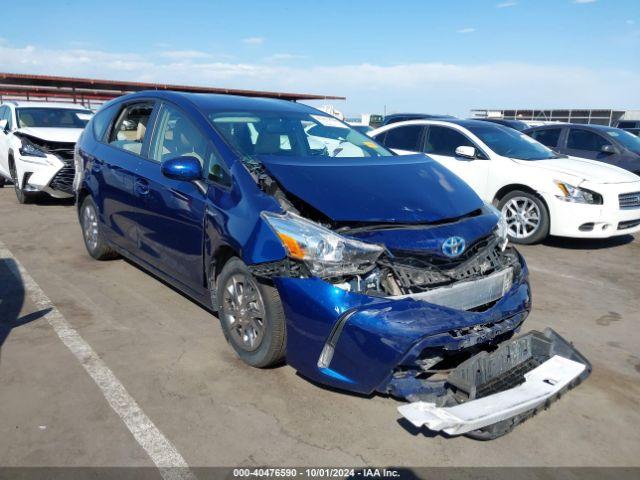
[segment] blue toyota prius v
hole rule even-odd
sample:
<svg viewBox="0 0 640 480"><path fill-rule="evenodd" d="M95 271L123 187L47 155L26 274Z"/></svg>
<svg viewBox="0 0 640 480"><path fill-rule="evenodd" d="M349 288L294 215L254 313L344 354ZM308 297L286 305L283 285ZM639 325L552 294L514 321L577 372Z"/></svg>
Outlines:
<svg viewBox="0 0 640 480"><path fill-rule="evenodd" d="M463 434L490 439L505 433L590 374L589 361L551 329L514 336L532 308L527 268L521 255L507 243L505 225L494 207L486 204L459 178L424 154L399 156L335 118L306 105L280 100L154 91L126 95L104 105L87 126L77 144L75 186L80 224L88 253L99 261L123 255L216 313L227 341L247 364L261 368L285 361L305 377L329 386L363 394L380 393L409 401L398 408L413 424L449 434Z"/></svg>

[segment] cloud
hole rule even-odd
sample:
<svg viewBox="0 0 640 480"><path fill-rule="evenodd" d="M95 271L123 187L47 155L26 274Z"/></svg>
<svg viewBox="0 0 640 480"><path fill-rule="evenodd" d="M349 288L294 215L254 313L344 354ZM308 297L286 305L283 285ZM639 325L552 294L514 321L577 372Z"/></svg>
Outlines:
<svg viewBox="0 0 640 480"><path fill-rule="evenodd" d="M304 55L293 54L287 53L277 53L268 56L263 59L266 61L271 62L302 59L309 58Z"/></svg>
<svg viewBox="0 0 640 480"><path fill-rule="evenodd" d="M475 32L477 30L474 28L464 28L457 30L457 33L462 34L467 34Z"/></svg>
<svg viewBox="0 0 640 480"><path fill-rule="evenodd" d="M149 55L82 49L54 49L31 45L20 47L0 44L0 64L5 72L71 76L106 79L277 91L283 91L348 96L347 105L336 103L340 110L356 113L365 112L380 113L386 105L388 111L430 111L467 116L470 108L541 108L564 107L640 109L640 72L626 67L603 70L594 68L515 62L508 63L500 62L465 64L430 62L390 65L365 63L321 65L305 62L301 65L288 65L286 61L250 63L214 60L210 58L171 58L163 56L160 50Z"/></svg>
<svg viewBox="0 0 640 480"><path fill-rule="evenodd" d="M264 42L266 40L262 37L249 37L247 38L242 39L242 43L249 45L262 45Z"/></svg>
<svg viewBox="0 0 640 480"><path fill-rule="evenodd" d="M573 3L576 4L587 4L594 3L598 0L573 0Z"/></svg>
<svg viewBox="0 0 640 480"><path fill-rule="evenodd" d="M509 1L505 2L499 3L496 5L496 8L507 8L517 6L517 2L513 1Z"/></svg>
<svg viewBox="0 0 640 480"><path fill-rule="evenodd" d="M168 51L163 51L160 55L167 58L176 59L198 59L211 58L211 55L205 52L194 50L166 50Z"/></svg>

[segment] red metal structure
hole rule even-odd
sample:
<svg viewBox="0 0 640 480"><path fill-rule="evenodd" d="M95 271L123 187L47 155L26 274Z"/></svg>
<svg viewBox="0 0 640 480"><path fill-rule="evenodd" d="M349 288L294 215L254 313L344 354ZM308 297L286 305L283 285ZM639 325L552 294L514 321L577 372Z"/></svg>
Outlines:
<svg viewBox="0 0 640 480"><path fill-rule="evenodd" d="M7 73L0 73L0 102L8 100L29 100L79 103L86 107L91 108L99 105L106 101L128 93L145 90L172 90L197 93L210 93L275 98L292 101L307 100L344 100L345 97L321 95L249 90L150 83L106 80L81 78Z"/></svg>

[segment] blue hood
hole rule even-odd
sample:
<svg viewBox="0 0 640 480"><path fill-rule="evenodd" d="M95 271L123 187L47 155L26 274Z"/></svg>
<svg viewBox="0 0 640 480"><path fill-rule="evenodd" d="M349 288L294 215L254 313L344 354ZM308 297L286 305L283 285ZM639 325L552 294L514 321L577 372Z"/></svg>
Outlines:
<svg viewBox="0 0 640 480"><path fill-rule="evenodd" d="M349 158L266 156L260 158L261 162L286 191L301 199L336 222L430 223L464 216L482 207L483 202L467 184L447 169L425 155L415 155L363 158Z"/></svg>

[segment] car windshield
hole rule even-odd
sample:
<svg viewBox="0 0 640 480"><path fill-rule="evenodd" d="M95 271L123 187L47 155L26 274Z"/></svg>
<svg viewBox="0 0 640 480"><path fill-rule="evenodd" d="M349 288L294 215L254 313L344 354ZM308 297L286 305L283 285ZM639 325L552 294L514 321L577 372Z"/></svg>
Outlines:
<svg viewBox="0 0 640 480"><path fill-rule="evenodd" d="M262 111L256 112L226 112L214 111L207 114L214 127L235 150L245 158L251 158L268 155L308 157L311 162L312 157L373 157L390 156L394 154L383 147L369 137L357 131L334 117L322 114Z"/></svg>
<svg viewBox="0 0 640 480"><path fill-rule="evenodd" d="M43 108L31 107L26 108L17 108L16 111L18 127L21 128L29 127L60 128L84 128L91 118L93 114L90 110L41 107Z"/></svg>
<svg viewBox="0 0 640 480"><path fill-rule="evenodd" d="M606 129L606 134L616 140L629 150L639 155L640 155L640 137L637 136L627 131L619 129L612 129Z"/></svg>
<svg viewBox="0 0 640 480"><path fill-rule="evenodd" d="M487 145L492 150L499 155L522 160L542 160L560 157L550 149L528 136L511 128L498 125L469 126L468 129Z"/></svg>

